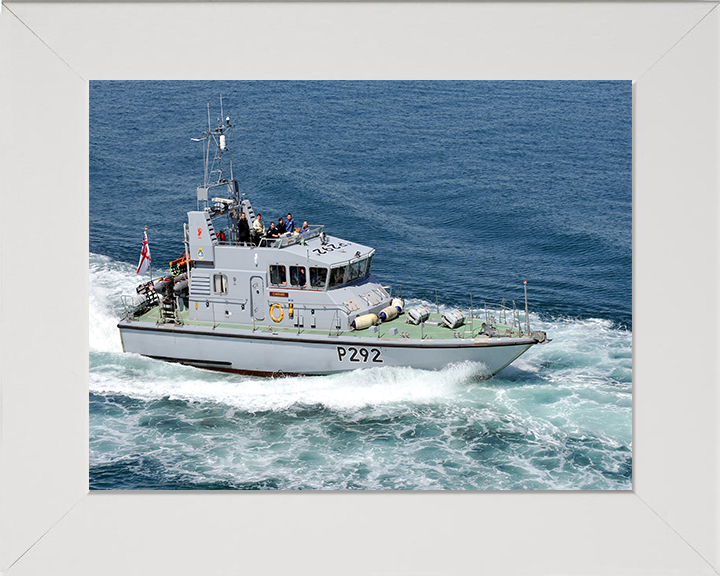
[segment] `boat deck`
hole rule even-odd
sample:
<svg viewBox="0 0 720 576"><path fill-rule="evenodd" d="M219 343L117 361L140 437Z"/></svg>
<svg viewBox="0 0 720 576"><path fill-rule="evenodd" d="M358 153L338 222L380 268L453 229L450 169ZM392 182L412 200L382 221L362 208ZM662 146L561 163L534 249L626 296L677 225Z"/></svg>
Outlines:
<svg viewBox="0 0 720 576"><path fill-rule="evenodd" d="M357 330L332 330L308 327L310 320L305 318L306 327L284 327L272 322L268 316L263 322L258 322L253 325L219 322L210 322L190 320L188 310L176 312L182 325L240 330L251 330L281 334L298 334L317 335L340 334L347 337L388 339L437 340L477 338L482 331L482 324L487 321L483 317L466 318L465 324L455 329L440 326L442 315L433 313L422 327L407 322L407 316L403 314L393 320L381 323L376 327L378 332L371 332L371 329ZM486 322L495 328L499 337L521 337L518 329L504 324ZM160 313L157 307L153 308L133 320L144 323L160 324Z"/></svg>

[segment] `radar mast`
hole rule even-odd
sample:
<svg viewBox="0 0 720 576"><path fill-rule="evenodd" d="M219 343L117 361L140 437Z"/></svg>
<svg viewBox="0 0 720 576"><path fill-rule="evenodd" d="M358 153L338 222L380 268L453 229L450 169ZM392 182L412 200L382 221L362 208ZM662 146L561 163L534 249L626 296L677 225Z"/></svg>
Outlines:
<svg viewBox="0 0 720 576"><path fill-rule="evenodd" d="M209 191L223 186L227 187L228 196L236 205L239 201L238 192L238 184L234 177L233 170L231 140L234 135L234 126L230 121L229 115L223 119L224 114L222 96L220 94L220 118L217 118L216 127L212 126L209 103L207 104L208 118L208 128L203 134L202 138L193 138L192 141L203 141L204 175L204 181L202 186L197 188L197 210L204 210L208 208ZM211 149L213 156L211 161Z"/></svg>

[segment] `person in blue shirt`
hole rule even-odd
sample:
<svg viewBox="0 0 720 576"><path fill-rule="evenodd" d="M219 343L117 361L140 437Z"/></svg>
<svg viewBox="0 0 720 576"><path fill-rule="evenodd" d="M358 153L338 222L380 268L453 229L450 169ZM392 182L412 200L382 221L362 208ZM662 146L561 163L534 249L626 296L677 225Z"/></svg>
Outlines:
<svg viewBox="0 0 720 576"><path fill-rule="evenodd" d="M288 212L287 219L287 220L285 224L286 227L286 231L291 233L295 231L295 222L292 218L292 214Z"/></svg>

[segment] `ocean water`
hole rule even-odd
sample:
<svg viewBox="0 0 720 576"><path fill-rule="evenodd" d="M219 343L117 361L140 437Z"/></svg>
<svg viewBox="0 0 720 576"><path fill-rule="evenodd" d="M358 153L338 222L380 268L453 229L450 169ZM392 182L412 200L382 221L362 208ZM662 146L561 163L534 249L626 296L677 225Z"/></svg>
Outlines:
<svg viewBox="0 0 720 576"><path fill-rule="evenodd" d="M92 489L219 489L626 490L632 487L631 82L92 82L90 86L90 485ZM292 212L296 220L325 225L329 233L374 246L373 274L403 293L408 304L435 305L437 291L441 310L515 301L523 307L523 280L527 280L531 329L545 330L553 342L533 348L490 381L478 379L479 366L464 363L432 371L383 367L325 377L265 379L211 372L122 353L117 324L122 312L120 294L133 294L143 229L147 224L155 276L182 252L182 223L195 205L195 189L202 179L202 145L191 141L207 127L208 101L213 122L219 115L219 96L235 127L234 170L242 190L267 220Z"/></svg>

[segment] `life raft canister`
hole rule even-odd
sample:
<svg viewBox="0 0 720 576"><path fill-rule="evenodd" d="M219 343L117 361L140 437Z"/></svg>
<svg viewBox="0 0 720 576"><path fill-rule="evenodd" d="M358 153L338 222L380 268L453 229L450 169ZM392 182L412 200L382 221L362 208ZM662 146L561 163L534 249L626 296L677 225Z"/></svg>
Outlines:
<svg viewBox="0 0 720 576"><path fill-rule="evenodd" d="M270 306L269 314L272 320L277 323L281 321L284 316L284 312L282 307L279 303L275 303ZM279 317L275 315L276 310L279 310Z"/></svg>
<svg viewBox="0 0 720 576"><path fill-rule="evenodd" d="M442 325L446 326L447 328L454 329L464 324L464 317L463 313L458 310L454 310L444 314L441 321Z"/></svg>
<svg viewBox="0 0 720 576"><path fill-rule="evenodd" d="M407 311L407 317L409 322L416 325L426 321L429 317L429 311L423 306L418 306Z"/></svg>
<svg viewBox="0 0 720 576"><path fill-rule="evenodd" d="M392 305L383 309L378 315L381 320L385 322L389 321L395 318L399 315L399 311L397 306Z"/></svg>
<svg viewBox="0 0 720 576"><path fill-rule="evenodd" d="M356 317L351 323L352 327L357 330L362 330L378 324L378 319L377 315L373 314L366 314Z"/></svg>

